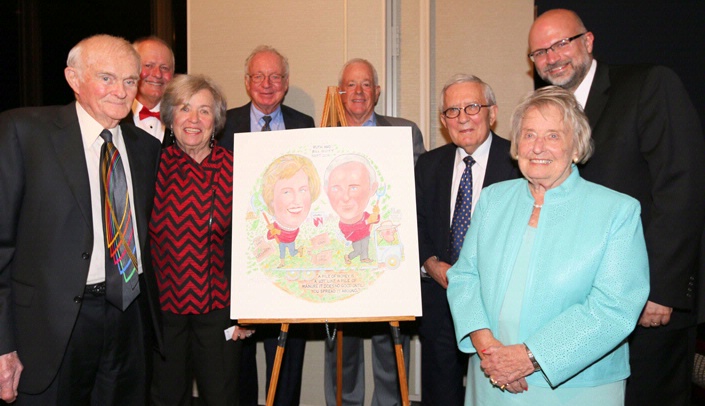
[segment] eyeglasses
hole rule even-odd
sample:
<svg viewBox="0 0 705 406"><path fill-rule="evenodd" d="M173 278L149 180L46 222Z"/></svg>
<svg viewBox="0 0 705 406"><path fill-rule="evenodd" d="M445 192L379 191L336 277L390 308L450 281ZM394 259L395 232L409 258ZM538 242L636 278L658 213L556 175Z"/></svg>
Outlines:
<svg viewBox="0 0 705 406"><path fill-rule="evenodd" d="M588 32L583 32L585 33L578 34L572 37L563 39L554 43L550 47L546 48L539 49L532 52L528 55L531 60L535 62L537 58L540 59L546 57L549 50L551 50L556 53L561 50L568 46L574 40L579 38Z"/></svg>
<svg viewBox="0 0 705 406"><path fill-rule="evenodd" d="M463 108L453 107L449 108L442 112L445 117L451 119L459 117L461 109L467 115L475 115L479 113L482 107L488 108L494 105L485 105L474 103L468 105Z"/></svg>
<svg viewBox="0 0 705 406"><path fill-rule="evenodd" d="M247 73L247 75L253 83L258 84L262 83L267 77L270 83L275 84L280 84L285 76L281 74L276 74L265 75L261 73L259 73L252 75Z"/></svg>

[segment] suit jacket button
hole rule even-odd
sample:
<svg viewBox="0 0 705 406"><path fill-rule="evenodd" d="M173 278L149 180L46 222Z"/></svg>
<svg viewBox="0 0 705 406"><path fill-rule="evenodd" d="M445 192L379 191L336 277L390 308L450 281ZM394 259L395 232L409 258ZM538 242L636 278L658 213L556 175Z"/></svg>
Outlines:
<svg viewBox="0 0 705 406"><path fill-rule="evenodd" d="M84 252L83 254L82 252L82 259L86 260L90 259L90 255L88 253Z"/></svg>
<svg viewBox="0 0 705 406"><path fill-rule="evenodd" d="M82 302L82 298L81 296L78 296L74 297L73 301L78 304L80 304Z"/></svg>

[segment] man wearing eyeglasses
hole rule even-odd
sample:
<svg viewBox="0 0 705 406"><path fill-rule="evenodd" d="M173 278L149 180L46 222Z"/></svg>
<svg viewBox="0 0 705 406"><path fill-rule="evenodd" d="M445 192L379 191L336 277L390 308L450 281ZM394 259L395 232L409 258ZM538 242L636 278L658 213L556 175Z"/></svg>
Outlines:
<svg viewBox="0 0 705 406"><path fill-rule="evenodd" d="M498 109L493 91L489 85L473 75L459 74L448 79L441 93L440 119L453 142L421 155L415 168L417 214L423 315L419 323L419 334L421 342L422 405L463 405L464 398L463 378L467 368L467 355L458 350L452 318L446 297L447 281L446 273L457 258L452 251L452 230L458 230L463 221L460 214L463 210L472 212L483 187L496 182L517 178L518 172L509 155L510 142L493 133L491 128L495 123ZM472 190L470 198L465 200L461 189ZM465 227L457 244L462 245Z"/></svg>
<svg viewBox="0 0 705 406"><path fill-rule="evenodd" d="M696 314L693 304L699 245L705 217L705 176L702 165L705 149L702 132L696 112L679 78L668 68L657 66L614 66L593 60L594 35L587 30L579 17L573 11L557 9L544 12L532 25L529 35L530 57L534 62L537 73L547 82L573 91L591 123L595 154L580 170L584 178L632 196L640 201L650 266L651 289L649 298L634 332L629 339L631 372L626 391L626 405L689 405L690 384L693 361Z"/></svg>
<svg viewBox="0 0 705 406"><path fill-rule="evenodd" d="M344 325L343 354L343 383L342 393L344 405L363 405L365 398L363 337L371 337L374 386L371 406L399 405L402 403L396 365L396 357L392 338L387 323L350 323ZM379 98L381 90L376 69L369 61L361 58L355 58L346 62L341 69L338 86L341 93L341 99L348 126L398 126L411 127L413 156L415 161L425 150L421 131L415 123L401 118L378 115L374 110ZM337 373L336 346L330 343L325 352L325 374L324 379L326 404L330 406L335 405L337 389L336 379ZM401 334L400 339L402 343L407 375L410 356L410 339L408 334Z"/></svg>
<svg viewBox="0 0 705 406"><path fill-rule="evenodd" d="M316 127L312 117L282 104L289 86L289 67L287 58L272 47L263 45L255 48L245 61L245 86L251 101L243 106L228 110L225 128L219 144L227 149L233 150L233 133L269 131ZM240 406L256 406L258 402L258 389L255 338L261 339L264 344L267 367L266 381L268 389L276 352L279 325L257 325L257 332L253 338L243 341L239 384ZM289 329L276 392L275 405L297 406L300 400L302 373L305 349L307 324L292 324Z"/></svg>

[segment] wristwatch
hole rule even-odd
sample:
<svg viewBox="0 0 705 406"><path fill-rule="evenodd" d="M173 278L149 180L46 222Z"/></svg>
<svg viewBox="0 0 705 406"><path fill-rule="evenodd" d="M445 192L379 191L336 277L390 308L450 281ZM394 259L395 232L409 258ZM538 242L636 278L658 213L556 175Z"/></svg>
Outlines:
<svg viewBox="0 0 705 406"><path fill-rule="evenodd" d="M533 354L530 350L526 344L524 344L525 349L527 353L527 355L532 364L534 368L534 372L536 372L541 370L541 368L539 364L536 360Z"/></svg>

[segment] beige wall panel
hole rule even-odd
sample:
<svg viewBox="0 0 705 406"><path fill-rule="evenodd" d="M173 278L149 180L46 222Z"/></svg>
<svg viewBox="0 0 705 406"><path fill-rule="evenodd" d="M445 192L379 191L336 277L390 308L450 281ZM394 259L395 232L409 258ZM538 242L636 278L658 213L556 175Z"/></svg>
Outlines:
<svg viewBox="0 0 705 406"><path fill-rule="evenodd" d="M420 42L425 39L420 38L420 25L422 24L420 12L421 2L417 1L401 1L400 26L401 30L400 41L400 60L398 98L398 105L397 110L399 116L413 121L421 125L420 116L421 108L427 108L422 106L420 72ZM426 140L427 135L421 128Z"/></svg>
<svg viewBox="0 0 705 406"><path fill-rule="evenodd" d="M444 83L455 73L469 73L478 76L490 85L496 93L499 110L498 122L495 129L498 134L507 138L510 115L520 96L531 90L533 85L527 53L527 36L533 17L533 2L522 0L444 0L435 2L435 77L436 83L435 92L431 100L435 105ZM431 146L440 146L446 142L437 130L431 138ZM434 106L432 125L439 128L438 107Z"/></svg>
<svg viewBox="0 0 705 406"><path fill-rule="evenodd" d="M317 124L320 120L327 86L336 85L340 68L347 59L358 57L369 59L378 69L383 87L384 59L384 2L377 0L335 1L267 1L258 3L209 0L189 3L188 20L189 27L188 64L189 73L201 73L209 75L221 85L227 96L229 108L239 106L249 101L244 86L244 61L254 47L261 44L273 45L288 58L291 72L289 92L285 100L286 104L313 116Z"/></svg>

